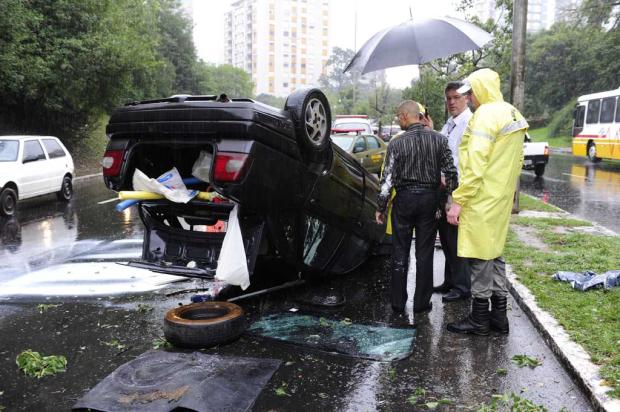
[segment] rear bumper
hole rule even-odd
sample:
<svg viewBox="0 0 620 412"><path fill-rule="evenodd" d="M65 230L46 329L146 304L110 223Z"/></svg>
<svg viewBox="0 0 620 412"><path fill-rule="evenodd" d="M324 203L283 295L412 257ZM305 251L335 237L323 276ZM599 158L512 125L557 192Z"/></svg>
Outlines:
<svg viewBox="0 0 620 412"><path fill-rule="evenodd" d="M547 164L548 162L549 156L547 155L525 155L524 158L523 168L526 169L534 168L536 165L543 164Z"/></svg>

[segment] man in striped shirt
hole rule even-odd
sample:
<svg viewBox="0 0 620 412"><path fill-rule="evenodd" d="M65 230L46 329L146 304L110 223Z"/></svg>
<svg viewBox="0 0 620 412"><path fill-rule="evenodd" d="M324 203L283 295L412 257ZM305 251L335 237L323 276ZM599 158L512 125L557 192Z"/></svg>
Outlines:
<svg viewBox="0 0 620 412"><path fill-rule="evenodd" d="M396 188L396 196L393 201L392 210L393 249L391 265L391 303L393 311L403 313L407 299L407 279L410 249L412 240L411 233L415 227L416 285L413 308L415 313L425 312L433 308L430 301L433 290L433 250L438 221L436 217L442 172L446 179L446 189L450 194L457 185L457 173L446 137L425 127L420 121L419 105L415 101L407 100L398 105L397 114L400 126L405 132L388 146L383 174L381 178L376 217L377 223L383 224L392 188Z"/></svg>

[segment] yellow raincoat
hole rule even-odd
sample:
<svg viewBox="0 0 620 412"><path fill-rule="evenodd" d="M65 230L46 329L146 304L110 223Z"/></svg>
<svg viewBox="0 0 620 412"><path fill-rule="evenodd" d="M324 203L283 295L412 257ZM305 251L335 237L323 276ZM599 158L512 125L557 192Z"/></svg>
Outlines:
<svg viewBox="0 0 620 412"><path fill-rule="evenodd" d="M482 69L471 74L467 79L480 105L472 116L464 133L459 148L459 186L453 193L453 201L462 206L459 219L458 236L458 256L490 260L498 257L503 253L516 185L523 161L523 147L524 135L529 126L523 116L511 105L503 101L498 74L490 69Z"/></svg>

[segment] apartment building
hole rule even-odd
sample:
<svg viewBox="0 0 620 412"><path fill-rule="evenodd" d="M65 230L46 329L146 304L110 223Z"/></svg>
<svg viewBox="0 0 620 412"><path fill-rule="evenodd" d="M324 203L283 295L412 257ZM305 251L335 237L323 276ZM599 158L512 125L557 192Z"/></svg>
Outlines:
<svg viewBox="0 0 620 412"><path fill-rule="evenodd" d="M564 9L568 7L575 7L579 0L528 0L527 32L533 32L548 29L557 21L562 19ZM477 16L482 20L492 19L498 21L507 11L496 6L496 0L474 0L473 5L473 14Z"/></svg>
<svg viewBox="0 0 620 412"><path fill-rule="evenodd" d="M226 63L241 68L250 74L255 86L255 94L265 93L279 96L286 96L293 90L301 87L318 85L318 80L323 71L329 56L329 0L237 0L231 4L231 8L225 15L225 41L224 54Z"/></svg>

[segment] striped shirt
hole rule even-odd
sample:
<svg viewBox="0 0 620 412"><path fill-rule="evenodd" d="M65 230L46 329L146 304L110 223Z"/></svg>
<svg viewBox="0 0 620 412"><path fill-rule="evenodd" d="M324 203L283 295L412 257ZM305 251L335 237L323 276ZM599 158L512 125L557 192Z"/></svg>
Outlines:
<svg viewBox="0 0 620 412"><path fill-rule="evenodd" d="M457 173L446 137L434 131L427 129L420 123L416 123L409 126L405 133L390 142L386 155L385 164L380 183L380 189L377 200L379 213L386 210L392 188L397 190L414 189L439 189L441 180L441 172L446 176L446 191L450 193L458 186Z"/></svg>

